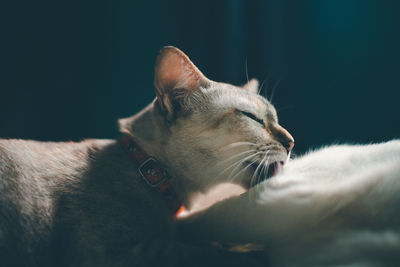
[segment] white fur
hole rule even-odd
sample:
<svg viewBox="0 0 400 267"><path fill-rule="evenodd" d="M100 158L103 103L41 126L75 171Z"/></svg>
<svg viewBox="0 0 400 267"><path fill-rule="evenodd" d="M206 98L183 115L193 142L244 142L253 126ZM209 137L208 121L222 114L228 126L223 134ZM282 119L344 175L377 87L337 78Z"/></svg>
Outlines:
<svg viewBox="0 0 400 267"><path fill-rule="evenodd" d="M246 195L221 202L198 217L196 222L204 225L206 231L213 231L211 239L224 242L243 243L264 243L266 255L273 266L396 266L400 261L400 140L395 140L387 143L368 145L336 145L316 151L287 163L282 172L253 189Z"/></svg>
<svg viewBox="0 0 400 267"><path fill-rule="evenodd" d="M382 265L380 257L384 259L395 252L400 254L400 141L393 141L384 144L363 146L334 146L320 150L288 163L283 172L262 185L262 189L257 198L257 205L264 211L266 226L269 230L262 233L272 237L280 246L274 245L265 240L271 250L276 252L271 254L276 262L286 262L290 265L296 265L303 261L304 265L335 264L349 263L356 264ZM281 235L284 239L280 240Z"/></svg>

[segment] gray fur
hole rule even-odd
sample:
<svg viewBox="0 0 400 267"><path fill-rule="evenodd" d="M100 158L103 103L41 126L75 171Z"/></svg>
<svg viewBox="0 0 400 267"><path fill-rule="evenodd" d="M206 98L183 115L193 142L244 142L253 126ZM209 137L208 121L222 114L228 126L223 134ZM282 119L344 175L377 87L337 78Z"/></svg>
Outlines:
<svg viewBox="0 0 400 267"><path fill-rule="evenodd" d="M163 201L139 176L137 166L115 140L88 140L77 143L60 143L17 140L0 140L0 266L220 266L224 264L231 266L253 265L258 262L250 255L232 253L205 246L199 247L183 243L177 239L174 219ZM183 53L175 48L168 47L162 50L157 61L155 79L157 99L141 112L133 117L120 120L121 133L130 135L149 154L157 158L173 178L171 182L183 202L188 208L191 204L191 196L196 192L205 191L213 185L231 179L229 175L220 171L233 162L223 160L251 148L268 151L268 145L274 145L270 156L284 161L287 155L278 135L272 134L274 128L284 134L288 133L278 127L276 113L268 101L254 93L256 82L252 81L246 90L231 85L213 82L205 78ZM267 130L256 122L235 111L242 110L254 113L266 121ZM248 171L237 177L234 182L248 186L248 178L252 172ZM224 150L229 145L238 142L247 142L253 145ZM254 158L255 163L262 158Z"/></svg>

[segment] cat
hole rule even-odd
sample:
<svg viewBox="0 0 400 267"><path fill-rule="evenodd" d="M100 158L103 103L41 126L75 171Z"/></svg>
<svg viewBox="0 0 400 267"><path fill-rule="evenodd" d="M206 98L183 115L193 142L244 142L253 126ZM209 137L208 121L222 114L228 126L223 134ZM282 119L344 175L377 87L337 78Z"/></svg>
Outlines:
<svg viewBox="0 0 400 267"><path fill-rule="evenodd" d="M365 145L334 145L320 149L290 161L274 176L252 188L242 195L224 200L205 210L191 215L180 222L180 232L198 243L216 241L237 249L241 247L260 249L259 245L264 245L264 254L271 266L398 266L400 262L400 140L394 140L385 143Z"/></svg>
<svg viewBox="0 0 400 267"><path fill-rule="evenodd" d="M174 47L165 47L160 51L155 65L154 82L156 99L135 116L118 120L122 136L120 140L103 140L91 139L80 142L42 142L22 140L0 140L0 266L228 266L259 265L260 261L254 255L233 253L209 246L196 246L180 241L177 234L175 214L181 204L190 209L192 196L197 192L204 192L214 185L229 181L249 189L257 178L249 179L255 172L255 166L261 162L271 162L271 169L278 168L285 163L294 144L294 139L278 122L275 109L267 100L258 94L258 81L252 80L242 87L208 80L183 52ZM238 168L238 155L241 155L242 164L246 169Z"/></svg>

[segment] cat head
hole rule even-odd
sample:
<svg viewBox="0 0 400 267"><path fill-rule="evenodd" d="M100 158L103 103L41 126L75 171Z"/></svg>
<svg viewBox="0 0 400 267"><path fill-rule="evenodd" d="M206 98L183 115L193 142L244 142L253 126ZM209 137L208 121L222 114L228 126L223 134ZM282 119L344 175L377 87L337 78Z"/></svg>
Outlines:
<svg viewBox="0 0 400 267"><path fill-rule="evenodd" d="M146 117L153 122L143 138L152 140L142 140L142 145L162 161L175 176L183 177L187 183L204 190L215 184L222 182L232 182L240 184L248 188L261 178L270 175L275 169L286 161L294 143L292 136L283 128L279 125L276 111L272 104L258 93L258 82L253 79L243 86L236 86L225 83L212 81L204 76L183 52L174 47L166 47L161 50L156 62L154 80L154 85L157 98L150 108L139 117L144 118L149 111L153 115ZM128 128L135 136L139 136L140 127L135 127L135 123L127 127L122 123L123 129ZM135 118L138 124L141 118Z"/></svg>

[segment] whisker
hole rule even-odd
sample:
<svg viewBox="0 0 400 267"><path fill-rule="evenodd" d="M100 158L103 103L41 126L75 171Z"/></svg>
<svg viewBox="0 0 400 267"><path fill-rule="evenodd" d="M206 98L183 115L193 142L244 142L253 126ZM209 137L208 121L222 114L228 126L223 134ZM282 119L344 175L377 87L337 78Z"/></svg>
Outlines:
<svg viewBox="0 0 400 267"><path fill-rule="evenodd" d="M250 188L253 188L255 184L254 185L254 180L256 179L258 171L259 171L261 165L262 167L262 160L258 165L253 174L250 181ZM253 200L255 195L255 194L250 193L252 194L249 195L249 200ZM252 192L256 190L255 189L253 190L252 191Z"/></svg>
<svg viewBox="0 0 400 267"><path fill-rule="evenodd" d="M270 157L268 156L265 160L263 164L263 168L261 170L261 174L258 178L257 182L255 186L256 187L255 190L257 194L257 192L259 193L261 189L261 186L259 186L262 178L262 176L266 176L268 172L270 165L269 166L270 162L269 161Z"/></svg>
<svg viewBox="0 0 400 267"><path fill-rule="evenodd" d="M246 55L245 64L245 70L247 82L249 82L248 70L247 57Z"/></svg>
<svg viewBox="0 0 400 267"><path fill-rule="evenodd" d="M251 181L250 184L252 187L254 184L254 179L255 179L260 167L261 167L262 161L258 163L258 165L254 172L250 181Z"/></svg>
<svg viewBox="0 0 400 267"><path fill-rule="evenodd" d="M269 76L268 71L265 71L262 77L264 77L264 78L260 86L259 91L258 93L261 94L259 93L263 92L262 95L263 96L265 97L267 86L265 88L264 92L261 90L263 90L264 86L266 81L268 86L269 80Z"/></svg>
<svg viewBox="0 0 400 267"><path fill-rule="evenodd" d="M220 165L232 160L233 159L239 157L244 154L248 154L249 153L257 151L254 149L250 149L239 153L237 153L232 156L217 163L216 165Z"/></svg>
<svg viewBox="0 0 400 267"><path fill-rule="evenodd" d="M240 146L246 145L253 146L257 144L249 142L241 141L243 142L237 142L231 143L221 148L221 151L226 151L226 150L234 148Z"/></svg>
<svg viewBox="0 0 400 267"><path fill-rule="evenodd" d="M256 162L252 161L250 162L243 168L239 171L232 177L229 179L232 181L234 181L237 176L242 173L246 170L253 164Z"/></svg>
<svg viewBox="0 0 400 267"><path fill-rule="evenodd" d="M268 76L268 74L265 80L264 78L264 80L260 87L261 87L260 92L263 87L265 84L265 88L263 94L264 97L267 98L268 89L270 78Z"/></svg>
<svg viewBox="0 0 400 267"><path fill-rule="evenodd" d="M268 151L267 151L263 160L263 167L261 169L260 173L262 174L266 174L267 170L268 172L269 165L267 163L269 159L269 158L268 154L269 155ZM257 185L259 183L260 177L257 181Z"/></svg>
<svg viewBox="0 0 400 267"><path fill-rule="evenodd" d="M230 174L230 178L232 176L232 172L233 174L239 166L240 167L242 164L242 163L251 159L262 153L263 152L258 152L254 154L247 157L243 159L238 162L237 163L235 168L233 169L232 170Z"/></svg>
<svg viewBox="0 0 400 267"><path fill-rule="evenodd" d="M247 156L244 158L238 160L234 162L234 163L223 169L217 177L218 177L231 168L234 167L234 168L231 172L229 176L231 176L232 173L234 169L236 169L237 166L240 166L240 164L247 160L251 159L251 158L256 156L256 155L261 152L257 152L257 153Z"/></svg>
<svg viewBox="0 0 400 267"><path fill-rule="evenodd" d="M265 79L264 79L261 84L258 90L258 94L260 94L263 88L265 81Z"/></svg>
<svg viewBox="0 0 400 267"><path fill-rule="evenodd" d="M275 84L272 89L271 94L269 98L269 102L272 103L273 99L276 89L279 85L282 79L283 78L279 78Z"/></svg>

